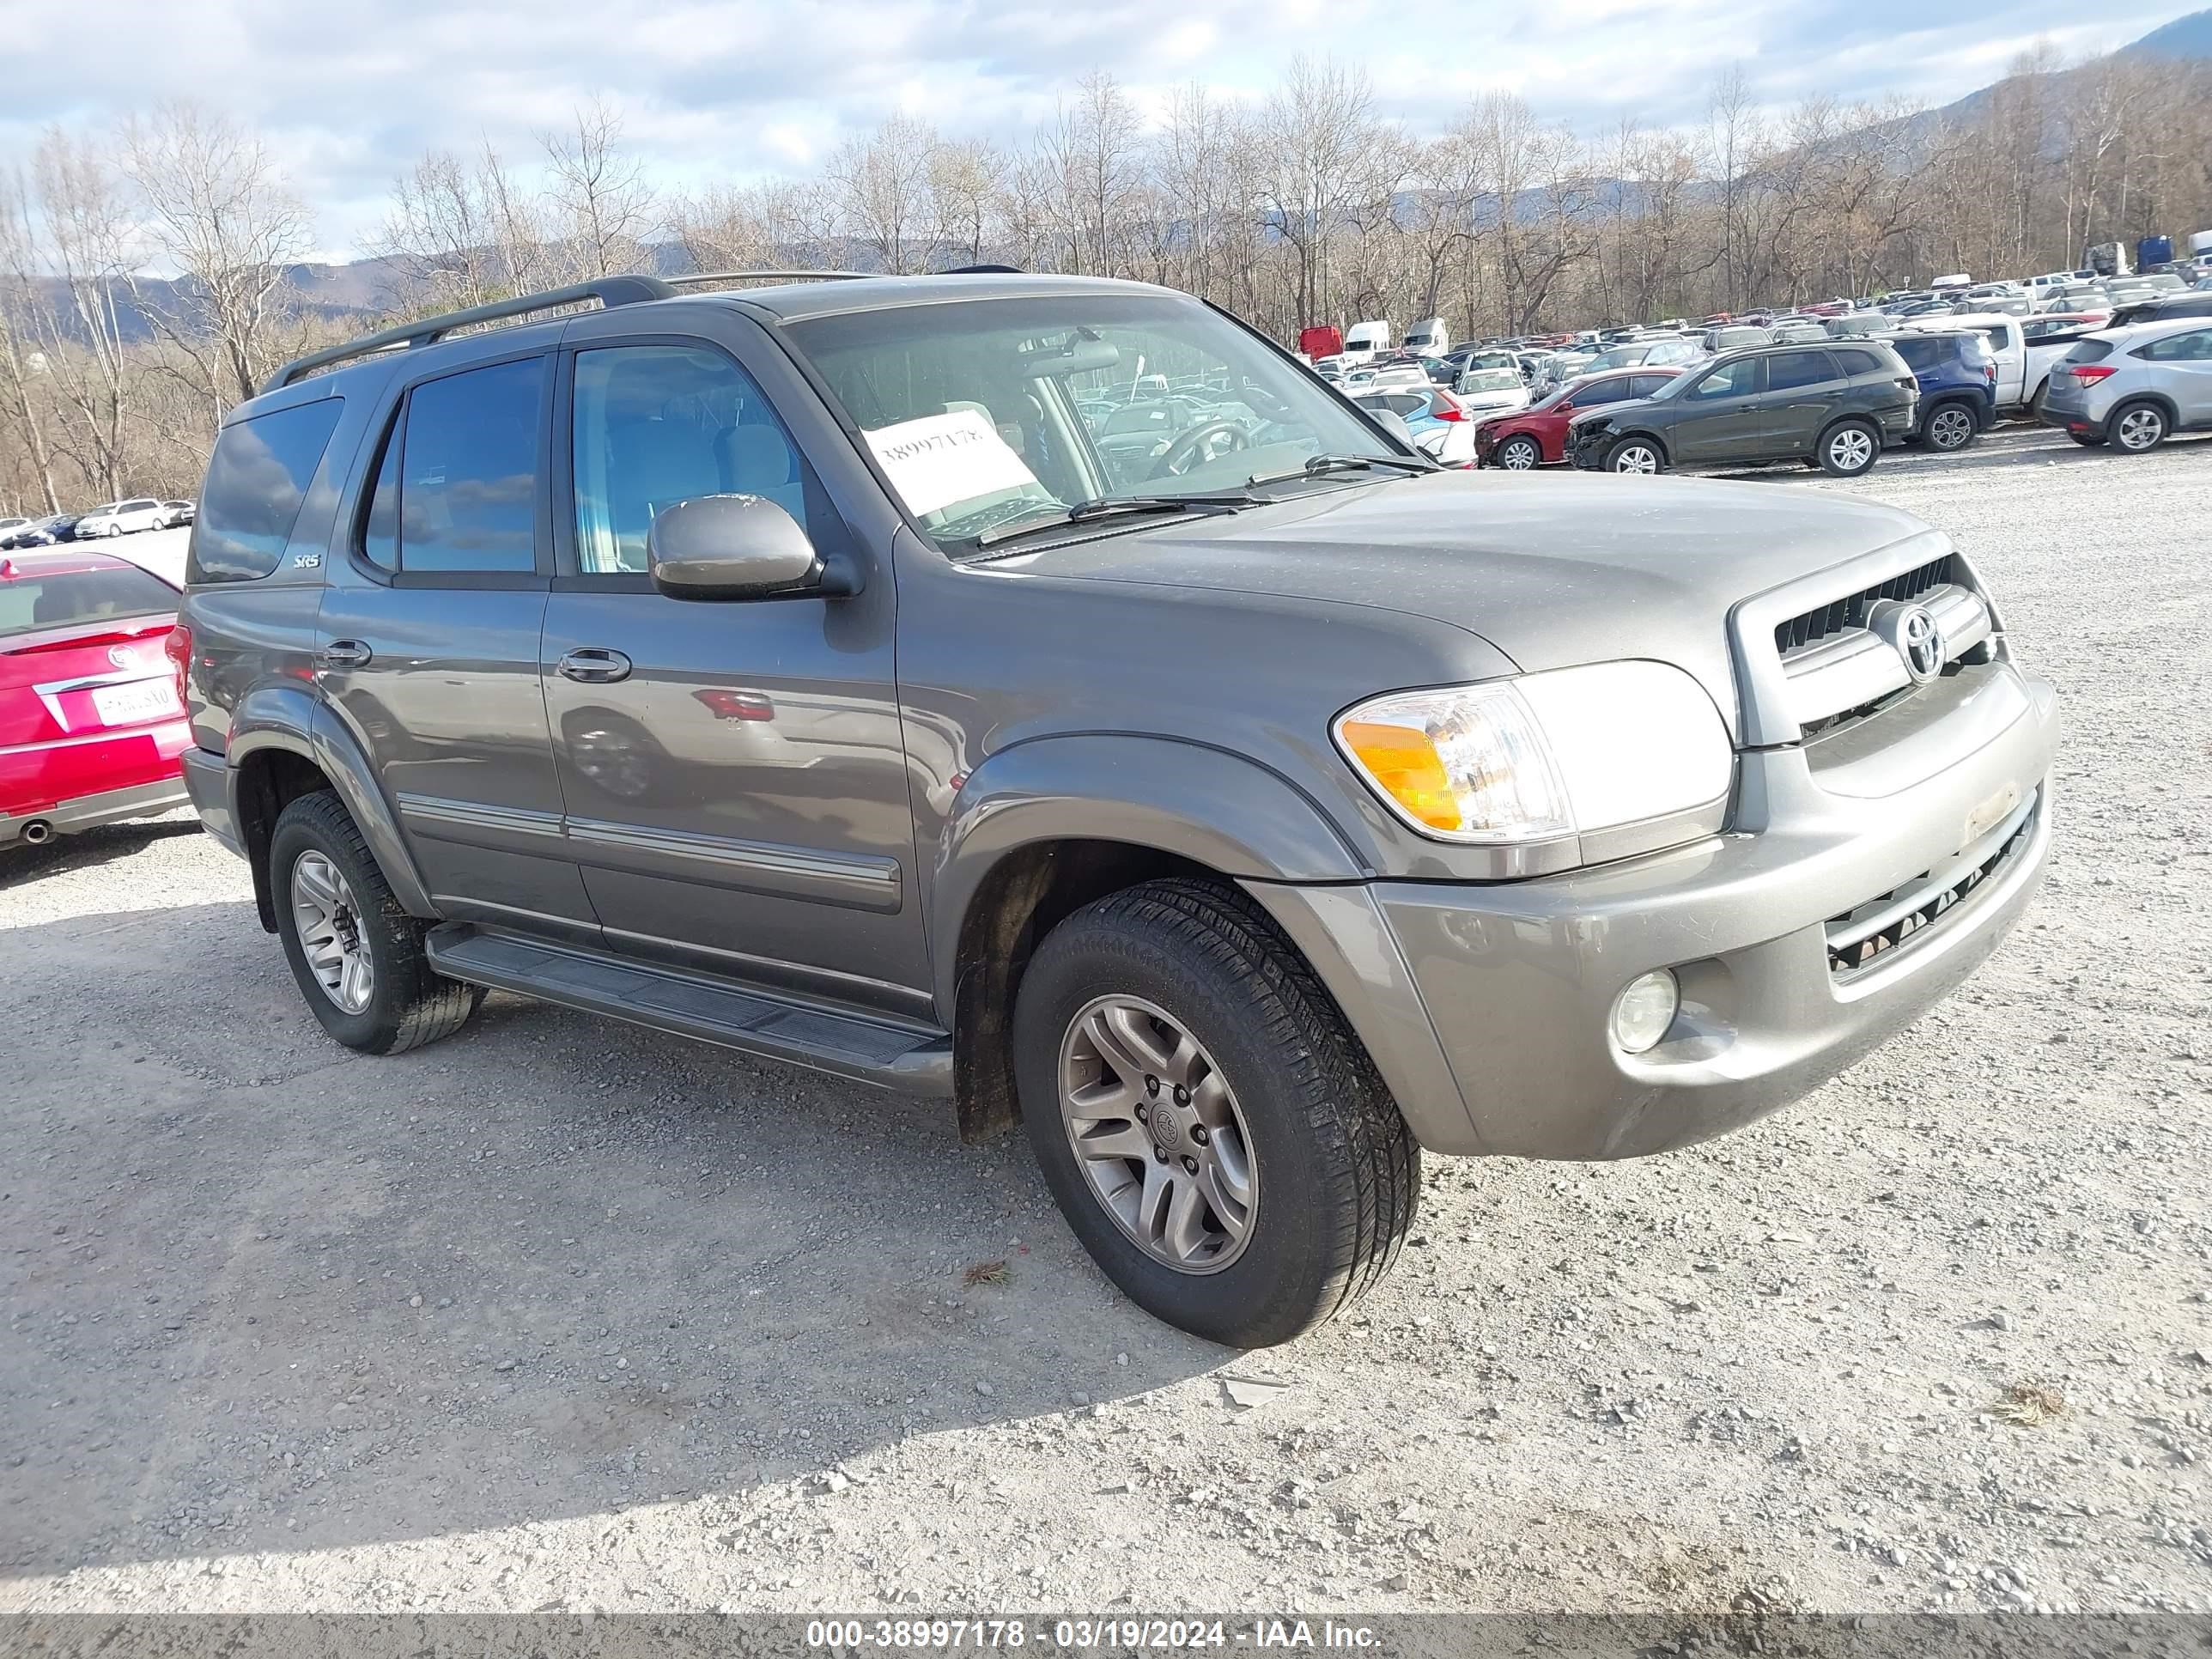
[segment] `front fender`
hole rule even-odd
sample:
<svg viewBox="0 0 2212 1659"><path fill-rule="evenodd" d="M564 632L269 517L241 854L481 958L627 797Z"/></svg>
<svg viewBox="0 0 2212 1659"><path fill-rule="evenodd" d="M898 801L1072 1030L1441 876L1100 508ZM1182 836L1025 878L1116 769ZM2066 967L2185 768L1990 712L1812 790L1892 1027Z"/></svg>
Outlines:
<svg viewBox="0 0 2212 1659"><path fill-rule="evenodd" d="M241 771L255 755L273 750L295 753L311 762L331 782L364 838L399 904L411 915L431 921L439 916L368 757L355 738L313 689L303 684L270 684L253 687L235 706L226 749L228 789L234 822L243 827L248 821L240 793ZM265 860L256 860L257 890L265 884Z"/></svg>
<svg viewBox="0 0 2212 1659"><path fill-rule="evenodd" d="M963 781L941 832L927 899L933 941L933 969L938 1006L949 1013L957 1005L959 940L971 906L993 867L1009 854L1039 842L1074 839L1121 842L1185 857L1231 878L1305 883L1359 882L1373 873L1318 804L1277 773L1232 752L1176 739L1100 733L1036 738L995 752Z"/></svg>

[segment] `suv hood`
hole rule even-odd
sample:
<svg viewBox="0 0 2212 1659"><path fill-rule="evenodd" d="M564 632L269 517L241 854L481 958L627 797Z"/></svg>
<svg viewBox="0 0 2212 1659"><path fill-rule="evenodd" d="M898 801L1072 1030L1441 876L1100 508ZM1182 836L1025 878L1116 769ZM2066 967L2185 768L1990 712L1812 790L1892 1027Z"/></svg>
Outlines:
<svg viewBox="0 0 2212 1659"><path fill-rule="evenodd" d="M1543 477L1453 471L1336 489L1232 515L1176 520L1019 556L1019 567L1049 578L1134 582L1363 605L1440 619L1480 636L1525 672L1632 657L1668 661L1693 674L1713 697L1733 734L1741 730L1726 626L1731 608L1741 599L1926 532L1918 519L1870 502L1756 483L1588 476Z"/></svg>

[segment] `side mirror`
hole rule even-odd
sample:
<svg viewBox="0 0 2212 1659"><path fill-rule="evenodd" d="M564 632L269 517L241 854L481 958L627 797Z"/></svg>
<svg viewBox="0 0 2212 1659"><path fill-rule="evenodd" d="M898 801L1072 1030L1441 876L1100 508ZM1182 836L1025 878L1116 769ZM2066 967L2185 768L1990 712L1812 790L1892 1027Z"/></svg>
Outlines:
<svg viewBox="0 0 2212 1659"><path fill-rule="evenodd" d="M1571 400L1561 403L1553 412L1556 415L1564 416L1571 415L1577 411L1577 406Z"/></svg>
<svg viewBox="0 0 2212 1659"><path fill-rule="evenodd" d="M827 565L799 526L782 507L761 495L734 494L692 498L665 508L656 516L648 534L647 553L655 588L668 598L694 600L748 600L845 595L859 590L850 573Z"/></svg>

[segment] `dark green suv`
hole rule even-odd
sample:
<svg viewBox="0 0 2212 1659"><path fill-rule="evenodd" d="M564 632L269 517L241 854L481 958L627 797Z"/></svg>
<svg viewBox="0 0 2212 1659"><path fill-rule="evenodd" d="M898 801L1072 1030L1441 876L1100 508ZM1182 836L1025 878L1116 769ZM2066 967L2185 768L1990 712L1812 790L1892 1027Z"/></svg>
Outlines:
<svg viewBox="0 0 2212 1659"><path fill-rule="evenodd" d="M1913 374L1889 345L1871 341L1759 348L1722 354L1701 370L1690 370L1649 398L1589 411L1571 422L1566 442L1570 457L1578 468L1649 475L1681 465L1753 463L1800 459L1838 477L1856 477L1871 469L1885 445L1901 442L1914 428L1918 393Z"/></svg>

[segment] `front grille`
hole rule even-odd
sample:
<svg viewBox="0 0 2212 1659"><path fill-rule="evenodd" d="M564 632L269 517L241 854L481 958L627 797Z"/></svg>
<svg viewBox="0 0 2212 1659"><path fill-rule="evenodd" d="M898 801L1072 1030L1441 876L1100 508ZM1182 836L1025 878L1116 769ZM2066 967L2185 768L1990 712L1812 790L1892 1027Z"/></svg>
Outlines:
<svg viewBox="0 0 2212 1659"><path fill-rule="evenodd" d="M2002 872L2028 843L2035 828L2040 792L2033 793L1994 828L1944 864L1826 922L1826 932L1831 975L1842 979L1859 973L1936 923Z"/></svg>
<svg viewBox="0 0 2212 1659"><path fill-rule="evenodd" d="M1954 556L1947 555L1876 585L1776 624L1775 634L1778 652L1784 654L1850 629L1863 627L1872 605L1884 599L1909 600L1954 581Z"/></svg>

